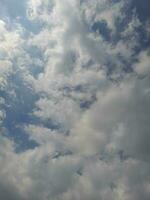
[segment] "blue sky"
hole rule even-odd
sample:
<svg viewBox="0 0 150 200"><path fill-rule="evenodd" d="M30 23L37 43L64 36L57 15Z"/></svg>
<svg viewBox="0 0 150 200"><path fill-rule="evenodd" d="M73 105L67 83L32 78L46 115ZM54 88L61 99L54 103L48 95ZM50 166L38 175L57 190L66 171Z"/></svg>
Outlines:
<svg viewBox="0 0 150 200"><path fill-rule="evenodd" d="M7 200L106 200L149 200L150 194L150 87L150 15L149 11L150 5L150 0L61 0L0 0L0 133L0 199Z"/></svg>

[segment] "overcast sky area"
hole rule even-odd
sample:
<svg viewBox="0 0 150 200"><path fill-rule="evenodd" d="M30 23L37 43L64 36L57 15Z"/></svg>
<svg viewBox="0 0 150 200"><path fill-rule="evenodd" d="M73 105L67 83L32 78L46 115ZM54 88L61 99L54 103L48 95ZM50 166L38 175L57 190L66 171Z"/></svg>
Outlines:
<svg viewBox="0 0 150 200"><path fill-rule="evenodd" d="M150 0L0 0L0 200L142 200L150 200L150 195L150 11Z"/></svg>

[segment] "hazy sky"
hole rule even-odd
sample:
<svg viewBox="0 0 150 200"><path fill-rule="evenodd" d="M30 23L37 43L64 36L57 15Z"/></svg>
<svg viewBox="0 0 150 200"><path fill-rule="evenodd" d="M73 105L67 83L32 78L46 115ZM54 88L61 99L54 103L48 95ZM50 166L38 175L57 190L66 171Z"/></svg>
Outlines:
<svg viewBox="0 0 150 200"><path fill-rule="evenodd" d="M142 200L150 200L150 195L150 11L150 0L0 0L0 200Z"/></svg>

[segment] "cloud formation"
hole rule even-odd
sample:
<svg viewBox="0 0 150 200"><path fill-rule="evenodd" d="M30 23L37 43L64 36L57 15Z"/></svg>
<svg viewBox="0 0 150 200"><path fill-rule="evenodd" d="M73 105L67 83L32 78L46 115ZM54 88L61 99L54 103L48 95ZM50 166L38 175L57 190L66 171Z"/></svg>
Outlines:
<svg viewBox="0 0 150 200"><path fill-rule="evenodd" d="M119 0L115 1L109 0L61 0L35 0L21 1L13 0L12 2L6 1L0 1L1 8L5 8L0 16L0 141L0 199L9 200L95 200L101 199L106 200L149 200L150 194L150 122L150 78L149 19L148 14L142 17L143 10L139 9L139 4L132 0L128 1ZM148 2L145 0L142 9L147 9Z"/></svg>

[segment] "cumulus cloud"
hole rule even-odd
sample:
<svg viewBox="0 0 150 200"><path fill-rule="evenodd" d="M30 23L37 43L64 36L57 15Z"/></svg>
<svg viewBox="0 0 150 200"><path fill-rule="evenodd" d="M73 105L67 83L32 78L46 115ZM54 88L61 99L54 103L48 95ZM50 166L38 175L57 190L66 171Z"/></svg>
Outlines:
<svg viewBox="0 0 150 200"><path fill-rule="evenodd" d="M150 53L146 51L142 51L139 56L138 59L138 61L135 65L135 71L140 75L144 75L142 76L146 75L145 76L149 75L150 63L149 54Z"/></svg>
<svg viewBox="0 0 150 200"><path fill-rule="evenodd" d="M0 199L11 200L92 200L107 199L114 200L148 200L150 195L150 147L149 125L150 113L150 79L149 40L148 20L143 21L140 11L134 8L135 1L109 0L81 0L45 0L35 0L21 1L14 0L10 3L1 1L3 12L0 16L0 148ZM140 39L144 33L146 37L144 42ZM12 3L18 3L15 9Z"/></svg>
<svg viewBox="0 0 150 200"><path fill-rule="evenodd" d="M149 140L149 120L147 116L149 116L149 80L142 80L133 81L128 79L124 82L118 87L110 87L106 92L100 92L97 96L97 102L84 114L82 119L77 124L73 129L73 134L69 138L71 145L75 146L79 152L87 153L92 154L102 153L109 151L116 151L123 150L127 156L128 155L146 160L149 159L149 150L148 146Z"/></svg>

